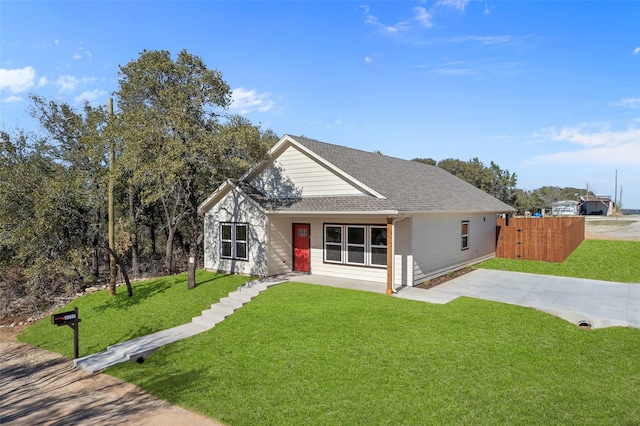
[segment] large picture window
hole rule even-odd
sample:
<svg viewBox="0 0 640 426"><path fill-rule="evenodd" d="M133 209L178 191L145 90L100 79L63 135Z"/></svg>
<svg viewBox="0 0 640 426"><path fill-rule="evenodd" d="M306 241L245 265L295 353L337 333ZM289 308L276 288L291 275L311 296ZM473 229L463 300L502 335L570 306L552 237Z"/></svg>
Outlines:
<svg viewBox="0 0 640 426"><path fill-rule="evenodd" d="M469 221L462 221L461 230L461 250L467 250L469 247Z"/></svg>
<svg viewBox="0 0 640 426"><path fill-rule="evenodd" d="M227 259L248 260L248 224L232 223L222 223L220 236L221 257Z"/></svg>
<svg viewBox="0 0 640 426"><path fill-rule="evenodd" d="M350 225L326 224L324 227L324 258L325 262L378 267L385 267L387 264L387 235L386 226L372 225Z"/></svg>

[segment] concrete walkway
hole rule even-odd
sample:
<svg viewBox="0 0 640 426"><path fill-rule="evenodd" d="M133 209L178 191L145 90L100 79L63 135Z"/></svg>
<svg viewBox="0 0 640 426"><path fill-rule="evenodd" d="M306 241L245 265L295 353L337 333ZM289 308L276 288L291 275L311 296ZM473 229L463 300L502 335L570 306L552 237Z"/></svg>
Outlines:
<svg viewBox="0 0 640 426"><path fill-rule="evenodd" d="M211 308L204 310L200 316L193 318L191 323L185 324L110 346L105 351L73 360L73 367L82 369L94 373L116 364L132 360L142 363L150 355L162 346L199 334L212 328L263 291L274 285L288 281L286 277L271 277L249 282L211 306Z"/></svg>
<svg viewBox="0 0 640 426"><path fill-rule="evenodd" d="M396 296L402 298L440 304L445 304L461 296L481 299L534 308L557 316L575 324L586 322L593 328L601 328L615 326L624 326L640 328L640 284L629 284L592 280L483 269L479 269L428 290L411 287L400 289Z"/></svg>

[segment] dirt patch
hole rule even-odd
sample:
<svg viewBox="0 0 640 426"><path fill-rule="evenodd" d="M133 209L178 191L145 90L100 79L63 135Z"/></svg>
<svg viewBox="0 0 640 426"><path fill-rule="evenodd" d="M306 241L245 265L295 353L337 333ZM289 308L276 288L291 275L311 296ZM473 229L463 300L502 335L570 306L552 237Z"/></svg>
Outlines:
<svg viewBox="0 0 640 426"><path fill-rule="evenodd" d="M636 241L640 241L640 216L635 215L633 216L586 217L585 226L585 239L591 239L620 240Z"/></svg>
<svg viewBox="0 0 640 426"><path fill-rule="evenodd" d="M92 374L71 368L71 360L53 353L18 342L14 339L27 325L0 328L0 421L1 425L22 425L27 424L50 425L70 424L79 425L169 425L173 426L190 425L206 426L223 425L214 420L173 405L152 396L136 386L119 380L105 374Z"/></svg>
<svg viewBox="0 0 640 426"><path fill-rule="evenodd" d="M454 271L453 271L442 276L432 279L421 284L415 286L416 288L429 289L444 283L460 276L468 273L474 270L472 269L474 268L469 267Z"/></svg>

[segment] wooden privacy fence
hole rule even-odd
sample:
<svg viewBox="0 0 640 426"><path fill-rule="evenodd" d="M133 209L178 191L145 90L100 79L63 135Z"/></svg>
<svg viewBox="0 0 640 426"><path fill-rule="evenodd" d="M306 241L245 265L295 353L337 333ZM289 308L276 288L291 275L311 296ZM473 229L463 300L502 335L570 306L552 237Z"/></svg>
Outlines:
<svg viewBox="0 0 640 426"><path fill-rule="evenodd" d="M530 217L523 217L509 218L507 226L507 219L499 218L497 224L497 238L496 257L504 258L521 259L552 262L562 262L584 241L585 227L585 218L580 216L571 217L544 217L540 218Z"/></svg>

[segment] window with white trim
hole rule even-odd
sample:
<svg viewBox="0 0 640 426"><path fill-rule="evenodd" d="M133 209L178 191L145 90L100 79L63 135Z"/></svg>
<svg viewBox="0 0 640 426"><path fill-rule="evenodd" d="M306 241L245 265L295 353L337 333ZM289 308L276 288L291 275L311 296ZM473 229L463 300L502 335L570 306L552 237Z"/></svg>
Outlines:
<svg viewBox="0 0 640 426"><path fill-rule="evenodd" d="M387 230L386 226L371 226L370 228L370 264L374 266L387 266Z"/></svg>
<svg viewBox="0 0 640 426"><path fill-rule="evenodd" d="M469 242L468 238L469 230L469 221L462 221L461 224L461 250L467 250L469 247Z"/></svg>
<svg viewBox="0 0 640 426"><path fill-rule="evenodd" d="M324 261L330 263L379 267L386 267L387 263L387 235L386 226L372 225L354 225L324 224Z"/></svg>
<svg viewBox="0 0 640 426"><path fill-rule="evenodd" d="M240 223L221 223L220 241L221 253L221 258L240 260L248 260L248 224Z"/></svg>

